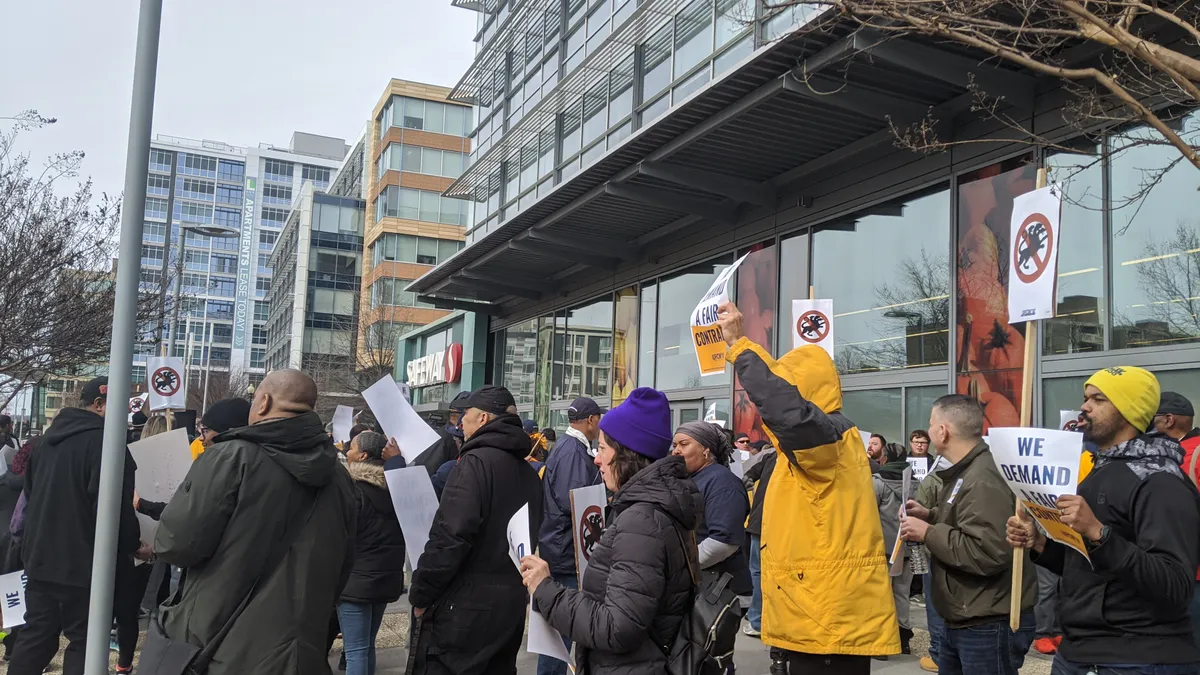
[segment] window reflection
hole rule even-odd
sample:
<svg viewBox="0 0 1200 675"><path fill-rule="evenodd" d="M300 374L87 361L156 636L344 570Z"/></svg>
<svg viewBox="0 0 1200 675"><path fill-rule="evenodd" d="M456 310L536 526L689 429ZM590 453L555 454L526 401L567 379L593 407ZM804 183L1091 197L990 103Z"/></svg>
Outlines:
<svg viewBox="0 0 1200 675"><path fill-rule="evenodd" d="M642 284L641 288L642 294L640 305L640 333L638 337L637 381L640 386L655 387L655 375L657 327L657 284L653 281L649 281Z"/></svg>
<svg viewBox="0 0 1200 675"><path fill-rule="evenodd" d="M902 442L903 429L901 417L902 401L902 388L849 391L843 393L843 414L858 427L860 431L882 435L889 442Z"/></svg>
<svg viewBox="0 0 1200 675"><path fill-rule="evenodd" d="M564 371L564 390L562 398L569 399L580 396L596 398L608 397L612 360L612 327L613 303L609 298L567 311L566 321Z"/></svg>
<svg viewBox="0 0 1200 675"><path fill-rule="evenodd" d="M824 225L814 234L813 279L817 298L834 298L835 361L842 374L947 363L950 277L947 246L950 202L948 189L938 188L932 192L873 207L850 218ZM866 255L865 251L882 251L883 255Z"/></svg>
<svg viewBox="0 0 1200 675"><path fill-rule="evenodd" d="M933 405L936 400L948 393L948 387L944 385L935 385L919 387L905 387L905 434L903 438L899 438L894 442L907 443L907 436L916 430L927 430Z"/></svg>
<svg viewBox="0 0 1200 675"><path fill-rule="evenodd" d="M614 337L613 358L614 368L612 388L612 405L618 405L637 386L638 364L638 349L639 327L638 323L639 305L636 285L618 291L616 295L616 304L614 314Z"/></svg>
<svg viewBox="0 0 1200 675"><path fill-rule="evenodd" d="M793 299L809 298L809 234L803 233L782 239L779 264L779 274L780 278L778 304L779 310L777 314L779 324L786 328L783 332L784 338L780 341L778 354L784 354L792 348L790 333L790 327Z"/></svg>
<svg viewBox="0 0 1200 675"><path fill-rule="evenodd" d="M1115 348L1159 346L1200 340L1200 211L1194 168L1186 163L1175 148L1163 144L1157 132L1141 127L1111 137L1112 226L1113 330L1111 345ZM1189 143L1200 143L1200 114L1193 113L1183 120L1182 138Z"/></svg>
<svg viewBox="0 0 1200 675"><path fill-rule="evenodd" d="M1057 305L1056 318L1043 322L1043 353L1048 355L1102 350L1103 346L1104 280L1103 265L1103 174L1100 148L1097 144L1089 143L1082 146L1079 153L1055 153L1046 158L1049 180L1062 186L1064 194L1061 219L1061 243L1058 254Z"/></svg>
<svg viewBox="0 0 1200 675"><path fill-rule="evenodd" d="M660 291L661 296L656 354L657 365L656 376L656 389L667 390L729 384L728 368L723 373L700 377L695 347L690 329L690 314L720 272L732 262L731 256L725 256L715 261L698 265L684 272L662 281Z"/></svg>
<svg viewBox="0 0 1200 675"><path fill-rule="evenodd" d="M518 405L525 405L534 403L534 393L537 344L537 319L531 319L508 328L504 333L501 382L512 394Z"/></svg>

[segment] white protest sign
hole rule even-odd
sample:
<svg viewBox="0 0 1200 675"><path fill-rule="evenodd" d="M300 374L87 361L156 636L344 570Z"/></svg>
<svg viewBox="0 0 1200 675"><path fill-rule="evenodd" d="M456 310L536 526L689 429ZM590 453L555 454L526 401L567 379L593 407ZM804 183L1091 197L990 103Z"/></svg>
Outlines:
<svg viewBox="0 0 1200 675"><path fill-rule="evenodd" d="M184 387L184 371L182 359L175 357L150 357L147 362L147 376L150 410L155 411L166 409L186 409L186 391Z"/></svg>
<svg viewBox="0 0 1200 675"><path fill-rule="evenodd" d="M736 452L733 452L730 461L729 468L734 475L740 480L744 478L745 470L740 454Z"/></svg>
<svg viewBox="0 0 1200 675"><path fill-rule="evenodd" d="M1061 203L1061 188L1051 185L1014 197L1010 233L1009 288L1008 311L1010 323L1053 318L1055 314L1056 300L1057 262L1061 238L1060 225Z"/></svg>
<svg viewBox="0 0 1200 675"><path fill-rule="evenodd" d="M337 405L332 422L333 443L347 443L350 439L350 432L353 425L354 415L352 406Z"/></svg>
<svg viewBox="0 0 1200 675"><path fill-rule="evenodd" d="M179 485L185 480L193 462L186 429L179 428L130 443L128 448L137 466L135 477L135 487L139 498L157 502L169 502ZM153 544L159 522L138 512L138 520L141 527L141 536L144 543Z"/></svg>
<svg viewBox="0 0 1200 675"><path fill-rule="evenodd" d="M749 254L740 258L720 273L691 314L690 325L701 376L713 375L724 372L726 347L722 333L717 323L719 306L729 301L729 282L740 265Z"/></svg>
<svg viewBox="0 0 1200 675"><path fill-rule="evenodd" d="M569 653L559 632L555 629L532 607L532 596L530 600L527 646L527 652L545 655L566 662L570 661ZM520 571L520 559L532 552L532 539L528 504L525 504L516 512L507 525L507 537L509 545L509 556Z"/></svg>
<svg viewBox="0 0 1200 675"><path fill-rule="evenodd" d="M859 433L865 450L870 447L870 440L872 436L871 432L864 431L860 429Z"/></svg>
<svg viewBox="0 0 1200 675"><path fill-rule="evenodd" d="M578 578L582 580L594 548L599 541L604 528L604 508L607 503L607 490L604 483L574 489L570 491L574 545Z"/></svg>
<svg viewBox="0 0 1200 675"><path fill-rule="evenodd" d="M27 580L23 570L0 576L0 613L2 620L3 629L7 630L25 624L25 588Z"/></svg>
<svg viewBox="0 0 1200 675"><path fill-rule="evenodd" d="M833 314L833 300L829 299L822 300L794 299L792 303L792 326L793 348L814 344L822 347L828 352L831 358L834 356L834 331L832 322Z"/></svg>
<svg viewBox="0 0 1200 675"><path fill-rule="evenodd" d="M1009 486L1049 538L1075 549L1088 558L1083 537L1061 520L1062 513L1056 505L1059 496L1076 494L1083 434L1068 431L1027 428L994 428L989 429L989 445L996 464Z"/></svg>
<svg viewBox="0 0 1200 675"><path fill-rule="evenodd" d="M1071 431L1078 432L1080 419L1082 414L1080 410L1065 410L1060 412L1060 423L1059 428L1064 431Z"/></svg>
<svg viewBox="0 0 1200 675"><path fill-rule="evenodd" d="M919 482L923 480L928 474L930 462L929 458L922 456L917 457L908 457L907 461L911 468L912 474L912 478Z"/></svg>
<svg viewBox="0 0 1200 675"><path fill-rule="evenodd" d="M902 487L899 512L900 520L892 552L889 558L889 576L899 576L903 573L904 561L903 549L905 543L900 536L900 529L903 523L903 519L907 517L906 505L911 493L911 485L913 474L913 468L911 464L902 472Z"/></svg>
<svg viewBox="0 0 1200 675"><path fill-rule="evenodd" d="M411 568L414 572L418 569L418 562L427 545L430 531L439 504L427 470L419 465L385 471L385 479L389 492L405 541L406 552Z"/></svg>
<svg viewBox="0 0 1200 675"><path fill-rule="evenodd" d="M391 374L385 374L381 379L363 392L363 398L388 437L394 438L407 464L411 464L433 445L441 442L441 437L415 411L393 379Z"/></svg>
<svg viewBox="0 0 1200 675"><path fill-rule="evenodd" d="M133 415L142 410L148 401L149 394L141 394L129 399L128 416L128 421L131 425L133 420Z"/></svg>

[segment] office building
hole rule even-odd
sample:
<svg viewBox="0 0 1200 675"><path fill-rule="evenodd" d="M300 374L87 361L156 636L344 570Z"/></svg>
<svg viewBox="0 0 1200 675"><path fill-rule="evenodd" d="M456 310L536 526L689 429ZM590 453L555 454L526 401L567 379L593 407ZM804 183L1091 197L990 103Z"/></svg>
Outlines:
<svg viewBox="0 0 1200 675"><path fill-rule="evenodd" d="M469 215L468 202L441 195L462 172L471 145L466 136L472 117L471 107L446 100L448 88L392 79L374 109L366 154L366 226L359 338L359 358L363 361L387 361L393 358L397 338L409 330L446 316L447 311L418 300L415 294L405 291L407 284L458 252L462 248Z"/></svg>
<svg viewBox="0 0 1200 675"><path fill-rule="evenodd" d="M246 387L261 381L265 372L268 310L266 299L272 277L269 259L276 240L288 218L296 194L307 181L319 190L328 187L332 172L341 165L348 149L345 140L296 132L287 148L266 144L250 147L158 135L151 144L141 263L141 290L176 297L176 283L180 302L174 327L169 318L156 326L145 326L135 350L134 382L144 381L146 357L163 352L174 328L174 355L182 357L191 345L186 367L198 370L195 380L211 398L245 393ZM193 390L189 406L199 407L205 396ZM180 235L184 237L183 258L179 258Z"/></svg>
<svg viewBox="0 0 1200 675"><path fill-rule="evenodd" d="M844 390L843 411L862 428L896 440L926 425L932 401L950 391L974 395L985 406L989 425L1015 425L1021 404L1024 327L1008 322L1006 275L1012 197L1033 189L1037 167L1044 166L1065 191L1058 262L1058 318L1042 322L1034 387L1035 424L1057 424L1059 411L1078 407L1085 378L1099 368L1123 364L1150 367L1164 385L1200 400L1200 329L1194 256L1200 249L1200 201L1191 167L1145 127L1118 127L1083 136L1063 116L1073 97L1059 83L962 48L910 38L885 39L805 4L772 11L751 0L485 2L455 2L479 12L478 54L448 99L476 105L470 164L445 194L471 200L472 216L466 248L407 287L420 301L488 316L488 378L513 390L523 415L562 429L571 398L590 392L604 405L616 404L637 385L666 391L677 423L702 417L710 408L740 431L762 434L757 411L729 370L702 378L689 328L689 314L719 272L745 254L733 295L746 317L746 334L777 355L793 348L792 300L815 295L834 300L835 358ZM960 142L925 155L897 146L892 129L931 115L939 122L940 137ZM1005 124L973 107L975 84L1001 98ZM1194 144L1200 139L1200 113L1183 111L1175 129ZM1062 54L1066 65L1083 64L1096 53L1080 50ZM1013 122L1037 130L1036 140L1014 139ZM1145 170L1164 172L1155 188L1143 194ZM592 336L611 336L612 368L604 369L607 347Z"/></svg>

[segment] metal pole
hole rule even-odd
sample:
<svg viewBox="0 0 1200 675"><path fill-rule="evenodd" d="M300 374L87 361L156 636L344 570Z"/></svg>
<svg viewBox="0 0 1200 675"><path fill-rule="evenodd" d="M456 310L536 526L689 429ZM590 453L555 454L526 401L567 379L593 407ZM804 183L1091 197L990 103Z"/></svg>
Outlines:
<svg viewBox="0 0 1200 675"><path fill-rule="evenodd" d="M134 71L121 228L109 368L108 405L105 419L91 585L85 665L85 675L104 675L108 673L109 649L117 542L126 449L127 402L130 397L133 353L139 292L140 258L161 19L162 0L141 0Z"/></svg>

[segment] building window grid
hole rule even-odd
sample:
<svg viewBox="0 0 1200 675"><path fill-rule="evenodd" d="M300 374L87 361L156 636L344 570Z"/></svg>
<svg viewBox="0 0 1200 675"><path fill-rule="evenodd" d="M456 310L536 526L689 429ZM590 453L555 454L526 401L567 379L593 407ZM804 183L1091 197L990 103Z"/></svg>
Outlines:
<svg viewBox="0 0 1200 675"><path fill-rule="evenodd" d="M262 187L262 198L264 203L273 204L291 205L292 201L292 189L290 185L284 186L285 185L264 184Z"/></svg>
<svg viewBox="0 0 1200 675"><path fill-rule="evenodd" d="M209 178L216 178L217 174L218 162L217 158L189 153L178 153L177 168L179 174Z"/></svg>
<svg viewBox="0 0 1200 675"><path fill-rule="evenodd" d="M173 157L170 151L151 148L149 155L149 170L170 174L173 162Z"/></svg>
<svg viewBox="0 0 1200 675"><path fill-rule="evenodd" d="M264 165L264 169L263 180L268 181L281 182L290 186L293 181L295 170L295 163L276 159L266 159Z"/></svg>
<svg viewBox="0 0 1200 675"><path fill-rule="evenodd" d="M233 162L224 160L220 160L218 164L217 178L224 181L241 183L244 179L244 164L240 162Z"/></svg>

